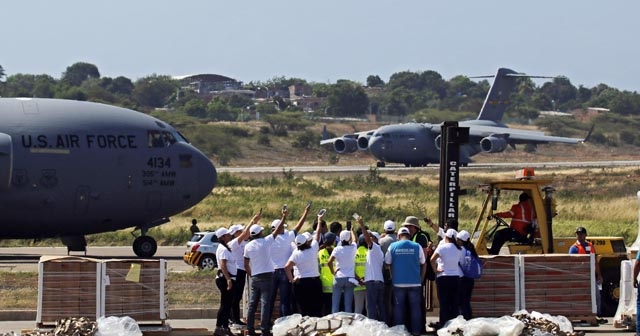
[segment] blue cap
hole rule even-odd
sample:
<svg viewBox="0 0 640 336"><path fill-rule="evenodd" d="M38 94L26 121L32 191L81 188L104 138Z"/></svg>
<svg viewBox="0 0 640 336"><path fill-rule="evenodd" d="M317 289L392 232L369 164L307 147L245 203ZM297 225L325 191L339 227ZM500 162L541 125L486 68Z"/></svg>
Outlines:
<svg viewBox="0 0 640 336"><path fill-rule="evenodd" d="M336 238L336 236L335 234L331 232L328 232L324 234L324 237L325 241L331 242L335 242Z"/></svg>

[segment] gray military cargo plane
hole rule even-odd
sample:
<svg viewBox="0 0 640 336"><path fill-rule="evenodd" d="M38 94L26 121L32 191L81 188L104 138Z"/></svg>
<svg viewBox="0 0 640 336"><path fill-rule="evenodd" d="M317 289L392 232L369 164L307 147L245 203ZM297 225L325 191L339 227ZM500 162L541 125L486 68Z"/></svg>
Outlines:
<svg viewBox="0 0 640 336"><path fill-rule="evenodd" d="M494 81L484 102L477 119L459 122L459 127L470 127L470 143L462 146L460 150L460 159L462 163L470 163L472 156L481 152L490 153L503 152L509 145L514 149L516 144L531 144L562 143L575 144L585 142L588 136L582 139L552 136L547 136L542 132L516 129L510 128L500 121L510 101L509 97L516 83L516 77L549 78L540 76L530 76L500 67L494 77ZM384 167L387 162L394 163L401 163L407 166L425 166L430 163L439 163L440 157L440 139L441 125L426 123L406 123L386 125L374 130L353 133L336 138L321 140L320 145L332 144L337 153L352 153L358 150L367 151L376 158L378 167Z"/></svg>
<svg viewBox="0 0 640 336"><path fill-rule="evenodd" d="M84 251L87 245L84 235L117 230L131 227L141 231L133 243L133 250L139 257L151 257L156 253L157 242L147 234L148 229L169 222L169 217L195 205L211 192L217 181L216 171L211 161L191 144L175 129L163 121L132 110L103 104L55 99L15 98L0 98L0 239L15 239L60 237L69 250Z"/></svg>

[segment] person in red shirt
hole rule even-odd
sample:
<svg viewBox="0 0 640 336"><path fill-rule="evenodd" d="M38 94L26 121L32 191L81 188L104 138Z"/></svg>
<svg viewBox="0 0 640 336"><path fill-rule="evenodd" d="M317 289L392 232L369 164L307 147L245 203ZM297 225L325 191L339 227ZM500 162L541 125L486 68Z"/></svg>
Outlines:
<svg viewBox="0 0 640 336"><path fill-rule="evenodd" d="M495 213L493 216L512 219L509 228L497 231L493 240L492 246L489 250L490 254L495 255L499 254L501 248L504 243L512 239L516 239L519 241L526 241L528 233L533 227L534 220L536 219L536 215L530 200L530 196L523 192L519 197L519 202L511 207L510 211Z"/></svg>

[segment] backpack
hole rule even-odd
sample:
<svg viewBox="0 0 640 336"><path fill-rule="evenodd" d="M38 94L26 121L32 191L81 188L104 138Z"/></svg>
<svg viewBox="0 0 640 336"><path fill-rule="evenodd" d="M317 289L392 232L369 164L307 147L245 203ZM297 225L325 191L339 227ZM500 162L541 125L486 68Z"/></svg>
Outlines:
<svg viewBox="0 0 640 336"><path fill-rule="evenodd" d="M479 257L475 257L467 250L466 253L463 264L459 264L463 272L464 277L467 277L473 279L477 279L482 276L483 268L482 262L480 261Z"/></svg>

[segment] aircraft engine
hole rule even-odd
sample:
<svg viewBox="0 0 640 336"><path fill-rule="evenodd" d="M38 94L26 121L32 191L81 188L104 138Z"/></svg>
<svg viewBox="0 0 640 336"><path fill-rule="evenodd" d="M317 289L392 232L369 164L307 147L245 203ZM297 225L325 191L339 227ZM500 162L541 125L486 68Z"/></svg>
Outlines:
<svg viewBox="0 0 640 336"><path fill-rule="evenodd" d="M434 139L435 147L438 150L442 149L441 148L441 135L439 135Z"/></svg>
<svg viewBox="0 0 640 336"><path fill-rule="evenodd" d="M363 151L368 149L369 140L370 136L359 136L357 140L357 145L358 149L363 150Z"/></svg>
<svg viewBox="0 0 640 336"><path fill-rule="evenodd" d="M337 139L334 143L334 150L339 153L351 153L355 152L358 148L358 145L356 139L344 137Z"/></svg>
<svg viewBox="0 0 640 336"><path fill-rule="evenodd" d="M507 146L507 141L503 138L493 136L489 136L484 138L480 140L480 146L482 151L488 153L496 153L501 152L505 150Z"/></svg>

